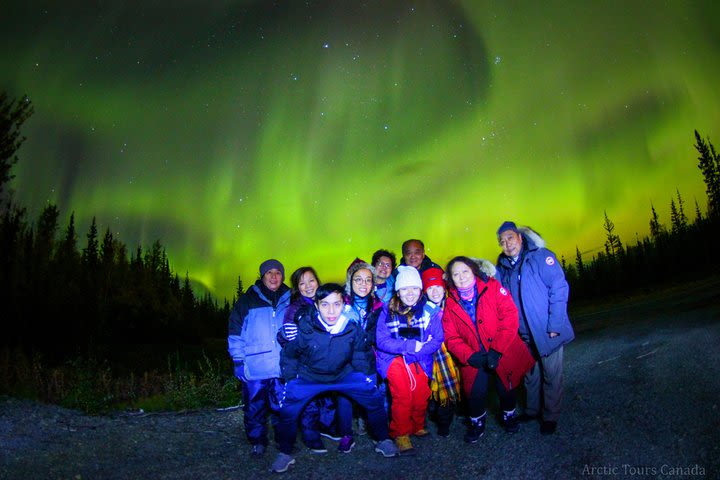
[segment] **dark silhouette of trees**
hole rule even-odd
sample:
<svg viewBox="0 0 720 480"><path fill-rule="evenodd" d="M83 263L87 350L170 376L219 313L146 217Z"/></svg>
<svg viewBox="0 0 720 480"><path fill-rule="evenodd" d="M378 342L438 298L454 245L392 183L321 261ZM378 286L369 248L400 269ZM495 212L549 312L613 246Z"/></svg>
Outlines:
<svg viewBox="0 0 720 480"><path fill-rule="evenodd" d="M606 233L605 252L612 260L623 254L623 246L619 236L615 232L615 225L609 218L606 211L604 213L604 222L603 227Z"/></svg>
<svg viewBox="0 0 720 480"><path fill-rule="evenodd" d="M706 191L708 198L708 216L715 217L720 215L720 157L716 152L712 144L709 140L703 140L697 130L694 131L696 142L694 146L700 155L698 158L698 167L702 173L704 182L706 186Z"/></svg>
<svg viewBox="0 0 720 480"><path fill-rule="evenodd" d="M671 199L670 210L671 208L671 233L674 235L678 235L685 232L688 226L688 220L684 210L684 202L680 194L679 190L677 190L677 198L678 202L677 207L673 199Z"/></svg>
<svg viewBox="0 0 720 480"><path fill-rule="evenodd" d="M209 294L199 298L193 293L187 273L183 285L172 269L165 249L158 240L146 251L139 245L129 259L126 246L114 237L108 228L100 241L95 217L86 233L86 245L79 252L74 217L72 213L62 236L58 234L58 208L49 204L39 216L35 232L22 210L6 211L0 221L3 249L13 255L2 255L3 284L12 286L3 292L3 318L6 329L1 344L38 350L58 358L94 350L100 346L138 344L198 344L205 339L224 337L229 307L227 301L222 309Z"/></svg>
<svg viewBox="0 0 720 480"><path fill-rule="evenodd" d="M10 194L6 199L0 210L0 314L3 333L0 337L0 347L12 347L42 353L47 360L62 361L75 355L93 355L101 349L117 352L119 345L140 344L173 345L199 343L204 339L224 336L230 307L227 301L221 309L209 294L197 299L191 287L188 273L182 287L177 275L173 273L164 247L157 241L145 251L140 245L128 258L128 248L108 230L99 238L97 219L93 218L80 251L75 216L72 212L65 228L59 233L60 210L53 204L48 204L34 221L29 220L26 210L14 204ZM11 170L18 160L16 153L25 139L20 133L21 127L34 111L27 97L17 101L9 99L6 93L0 93L0 194L13 177Z"/></svg>
<svg viewBox="0 0 720 480"><path fill-rule="evenodd" d="M651 202L651 217L649 226L650 228L650 236L652 240L657 242L665 233L665 230L662 224L660 223L658 215Z"/></svg>
<svg viewBox="0 0 720 480"><path fill-rule="evenodd" d="M599 252L589 261L584 261L577 246L575 268L568 267L566 272L574 299L596 298L608 294L628 294L638 290L652 287L664 282L673 282L680 278L715 274L720 266L720 259L712 253L711 243L720 233L720 208L717 203L720 199L720 161L712 143L703 140L695 130L696 148L700 154L698 167L703 175L707 187L708 201L708 215L703 215L696 199L695 204L695 219L691 222L685 212L685 202L678 189L670 204L670 229L663 225L652 203L649 225L649 235L644 237L636 234L636 245L623 245L615 231L615 226L605 211L603 227L606 237L604 251Z"/></svg>
<svg viewBox="0 0 720 480"><path fill-rule="evenodd" d="M0 92L0 194L2 194L6 183L15 177L11 173L11 168L18 160L16 153L26 138L20 134L21 127L24 123L33 113L33 108L30 101L26 96L19 100L10 100L6 92Z"/></svg>

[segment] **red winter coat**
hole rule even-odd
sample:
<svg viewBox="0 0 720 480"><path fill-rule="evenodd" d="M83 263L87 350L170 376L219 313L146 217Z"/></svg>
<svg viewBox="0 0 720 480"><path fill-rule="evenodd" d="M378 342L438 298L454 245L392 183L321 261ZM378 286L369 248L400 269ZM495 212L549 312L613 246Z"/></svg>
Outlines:
<svg viewBox="0 0 720 480"><path fill-rule="evenodd" d="M447 348L461 364L461 375L464 390L468 398L478 370L467 363L468 358L474 353L481 350L480 345L481 340L486 352L492 349L502 354L496 372L508 390L518 387L523 377L535 362L527 347L518 334L518 311L510 295L495 278L490 278L486 281L476 276L476 287L479 294L476 311L476 325L462 307L457 289L450 289L442 320Z"/></svg>

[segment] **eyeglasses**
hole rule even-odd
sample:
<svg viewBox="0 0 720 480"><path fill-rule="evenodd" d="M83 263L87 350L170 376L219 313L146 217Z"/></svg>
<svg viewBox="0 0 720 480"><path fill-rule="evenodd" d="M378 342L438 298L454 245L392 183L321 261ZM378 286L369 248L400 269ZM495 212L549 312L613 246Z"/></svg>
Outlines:
<svg viewBox="0 0 720 480"><path fill-rule="evenodd" d="M389 268L393 265L389 262L384 262L380 261L376 263L376 266L381 267L385 267Z"/></svg>
<svg viewBox="0 0 720 480"><path fill-rule="evenodd" d="M366 278L356 277L353 279L353 283L357 285L367 284L370 285L374 282L372 278Z"/></svg>

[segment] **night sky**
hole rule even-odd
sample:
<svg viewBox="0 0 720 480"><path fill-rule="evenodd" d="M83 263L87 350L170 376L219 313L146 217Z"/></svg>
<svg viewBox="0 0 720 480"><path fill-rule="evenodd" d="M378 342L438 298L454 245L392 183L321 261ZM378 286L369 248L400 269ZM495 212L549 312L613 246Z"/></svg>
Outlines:
<svg viewBox="0 0 720 480"><path fill-rule="evenodd" d="M91 218L96 215L101 235L109 227L131 250L159 239L167 248L173 270L205 284L220 297L232 297L239 274L247 288L257 277L257 265L270 256L282 260L288 273L306 263L316 267L323 281L340 280L355 255L369 260L374 249L386 247L399 254L401 241L413 237L424 239L429 255L441 265L457 253L496 259L495 229L507 218L536 228L555 252L574 262L576 244L589 257L604 245L603 210L607 212L625 244L648 234L651 201L667 226L670 200L678 188L693 220L696 198L704 213L707 201L693 146L695 129L720 148L720 5L717 1L433 1L50 2L12 1L4 6L0 48L0 88L16 98L28 94L36 111L22 129L26 137L11 187L32 218L50 201L61 209L61 230L74 210L82 248Z"/></svg>

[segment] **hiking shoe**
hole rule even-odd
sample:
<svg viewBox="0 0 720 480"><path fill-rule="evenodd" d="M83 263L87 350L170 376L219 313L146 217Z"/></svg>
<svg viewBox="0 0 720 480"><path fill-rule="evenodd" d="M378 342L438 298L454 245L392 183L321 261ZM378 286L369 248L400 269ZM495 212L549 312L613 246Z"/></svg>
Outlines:
<svg viewBox="0 0 720 480"><path fill-rule="evenodd" d="M557 428L557 422L555 421L543 421L541 425L540 432L543 435L550 435L555 433Z"/></svg>
<svg viewBox="0 0 720 480"><path fill-rule="evenodd" d="M256 445L252 445L251 454L251 456L256 457L262 457L264 454L266 449L265 445L261 444L254 444Z"/></svg>
<svg viewBox="0 0 720 480"><path fill-rule="evenodd" d="M277 473L282 473L288 470L289 466L295 463L295 460L293 456L280 452L276 458L273 462L271 467L271 471Z"/></svg>
<svg viewBox="0 0 720 480"><path fill-rule="evenodd" d="M361 417L360 416L357 420L357 434L361 436L366 435L367 433L367 428L365 419Z"/></svg>
<svg viewBox="0 0 720 480"><path fill-rule="evenodd" d="M318 439L317 440L308 442L307 445L310 450L312 453L323 454L328 452L327 448L323 444L322 440Z"/></svg>
<svg viewBox="0 0 720 480"><path fill-rule="evenodd" d="M485 420L486 416L484 414L480 419L476 420L471 419L471 423L464 437L464 441L467 443L475 443L483 436L485 428Z"/></svg>
<svg viewBox="0 0 720 480"><path fill-rule="evenodd" d="M424 437L430 435L430 433L427 429L423 428L414 433L413 435L417 437Z"/></svg>
<svg viewBox="0 0 720 480"><path fill-rule="evenodd" d="M337 441L341 440L342 437L332 433L325 432L321 432L320 435L333 441Z"/></svg>
<svg viewBox="0 0 720 480"><path fill-rule="evenodd" d="M384 457L388 458L397 456L399 453L398 447L395 444L391 439L386 439L379 442L375 445L375 451L383 455Z"/></svg>
<svg viewBox="0 0 720 480"><path fill-rule="evenodd" d="M399 455L404 456L411 456L416 454L415 450L408 435L400 435L395 440L396 444L399 451Z"/></svg>
<svg viewBox="0 0 720 480"><path fill-rule="evenodd" d="M520 427L518 419L518 414L517 416L514 409L511 411L503 411L503 425L506 433L511 434L517 433L519 431Z"/></svg>
<svg viewBox="0 0 720 480"><path fill-rule="evenodd" d="M355 442L353 436L347 435L342 437L338 446L338 451L344 453L350 453L354 446L355 446Z"/></svg>

